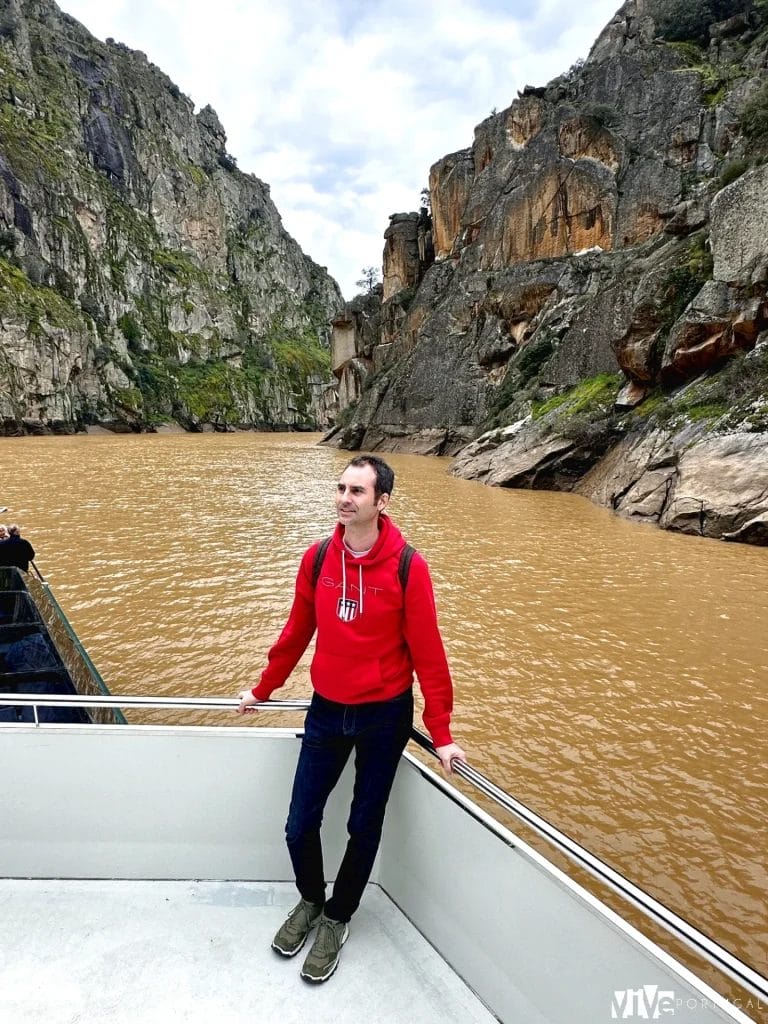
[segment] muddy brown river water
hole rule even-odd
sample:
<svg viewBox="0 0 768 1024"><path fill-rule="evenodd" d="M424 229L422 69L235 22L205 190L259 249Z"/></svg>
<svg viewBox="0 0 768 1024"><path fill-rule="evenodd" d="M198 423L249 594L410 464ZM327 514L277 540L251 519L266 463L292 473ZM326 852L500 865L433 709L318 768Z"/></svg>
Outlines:
<svg viewBox="0 0 768 1024"><path fill-rule="evenodd" d="M442 628L456 686L455 734L476 767L764 974L768 957L766 913L768 788L768 550L679 536L626 522L576 496L494 489L448 476L446 459L391 456L398 477L390 510L399 527L430 562ZM297 561L306 546L332 529L334 481L350 454L317 447L315 435L157 435L11 439L0 441L0 499L37 549L39 565L113 693L231 695L253 683L290 606ZM275 696L307 696L309 656L305 656L290 683ZM756 1020L768 1020L767 1006L748 1007Z"/></svg>

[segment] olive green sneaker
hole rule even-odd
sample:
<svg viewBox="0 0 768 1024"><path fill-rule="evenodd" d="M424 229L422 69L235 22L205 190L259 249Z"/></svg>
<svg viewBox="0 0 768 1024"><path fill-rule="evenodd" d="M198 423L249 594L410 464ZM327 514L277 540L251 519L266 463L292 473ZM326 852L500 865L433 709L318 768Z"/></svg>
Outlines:
<svg viewBox="0 0 768 1024"><path fill-rule="evenodd" d="M317 983L326 981L335 971L339 963L341 948L347 939L349 932L347 923L333 920L322 914L319 920L317 934L301 970L301 977L307 981Z"/></svg>
<svg viewBox="0 0 768 1024"><path fill-rule="evenodd" d="M291 912L274 937L271 948L283 956L291 957L297 954L304 945L309 933L321 917L323 908L323 904L317 904L301 899Z"/></svg>

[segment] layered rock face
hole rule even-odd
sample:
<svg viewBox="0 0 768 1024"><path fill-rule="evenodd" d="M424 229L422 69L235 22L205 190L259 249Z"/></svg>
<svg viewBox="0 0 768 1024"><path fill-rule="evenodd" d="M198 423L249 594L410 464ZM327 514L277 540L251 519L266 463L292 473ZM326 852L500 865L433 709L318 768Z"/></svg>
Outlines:
<svg viewBox="0 0 768 1024"><path fill-rule="evenodd" d="M385 234L385 246L383 258L383 300L385 301L405 290L415 290L423 277L426 270L434 260L431 218L425 208L420 213L396 214L390 218L390 225Z"/></svg>
<svg viewBox="0 0 768 1024"><path fill-rule="evenodd" d="M331 340L331 367L338 381L339 403L342 409L350 407L359 401L367 376L374 371L374 352L380 348L381 326L380 322L382 299L382 286L377 286L368 295L360 295L344 306L333 322Z"/></svg>
<svg viewBox="0 0 768 1024"><path fill-rule="evenodd" d="M172 416L189 428L245 426L327 426L336 410L328 395L330 321L343 303L336 283L286 233L264 182L240 172L227 152L225 131L210 106L195 113L192 102L145 56L112 41L100 43L49 0L5 0L0 15L0 428L8 432L79 429L94 422L120 429L144 429Z"/></svg>
<svg viewBox="0 0 768 1024"><path fill-rule="evenodd" d="M385 312L399 300L392 284L382 310L380 371L329 441L342 446L461 454L455 471L500 485L575 488L623 512L710 535L732 533L768 509L768 491L743 492L742 513L735 492L727 511L713 481L728 477L740 489L751 471L735 471L737 448L751 466L759 466L768 427L768 358L760 341L768 335L768 241L768 172L760 156L768 141L745 136L742 121L751 104L759 122L768 57L768 11L744 0L738 17L708 28L708 41L671 42L658 37L653 16L666 0L628 0L600 36L587 61L542 88L527 87L511 106L478 125L472 148L440 159L430 171L430 189L435 259L389 332ZM646 451L653 467L663 434L668 464L676 466L674 487L700 488L705 517L674 515L666 504L637 506L624 498L648 471L639 466ZM584 477L616 450L636 464L637 478L609 488ZM711 487L699 469L692 477L690 447L700 463L711 449ZM668 473L663 491L672 502L673 480Z"/></svg>

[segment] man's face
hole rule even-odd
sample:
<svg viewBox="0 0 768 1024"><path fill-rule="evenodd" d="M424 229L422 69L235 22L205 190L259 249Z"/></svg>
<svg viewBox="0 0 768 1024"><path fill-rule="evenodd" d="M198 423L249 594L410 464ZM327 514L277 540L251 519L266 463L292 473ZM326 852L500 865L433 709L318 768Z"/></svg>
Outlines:
<svg viewBox="0 0 768 1024"><path fill-rule="evenodd" d="M375 493L375 470L369 465L347 467L341 476L337 485L336 504L338 519L344 525L365 526L376 520L379 514L387 505L390 496L383 494L376 498Z"/></svg>

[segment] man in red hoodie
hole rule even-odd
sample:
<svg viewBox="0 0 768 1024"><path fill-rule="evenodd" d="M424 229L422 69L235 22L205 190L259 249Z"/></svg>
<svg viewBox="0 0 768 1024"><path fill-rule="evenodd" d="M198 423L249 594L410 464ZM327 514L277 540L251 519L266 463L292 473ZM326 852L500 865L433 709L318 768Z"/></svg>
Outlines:
<svg viewBox="0 0 768 1024"><path fill-rule="evenodd" d="M271 948L288 958L298 953L316 924L317 935L300 974L310 982L325 982L337 967L341 948L349 933L348 923L359 904L378 850L386 805L398 764L412 728L414 670L424 697L424 722L431 735L444 771L451 772L453 759L466 760L463 750L451 739L452 683L438 627L432 587L426 561L414 552L405 588L399 577L400 556L406 541L385 512L395 483L393 470L377 456L359 456L350 462L339 479L336 496L337 526L325 553L315 587L313 569L320 542L308 548L301 561L290 615L256 687L240 694L239 712L267 699L287 679L317 630L316 648L310 671L314 692L307 715L286 828L286 838L301 899L276 934ZM324 807L353 749L355 753L355 786L348 825L349 839L330 899L326 901L320 830Z"/></svg>

